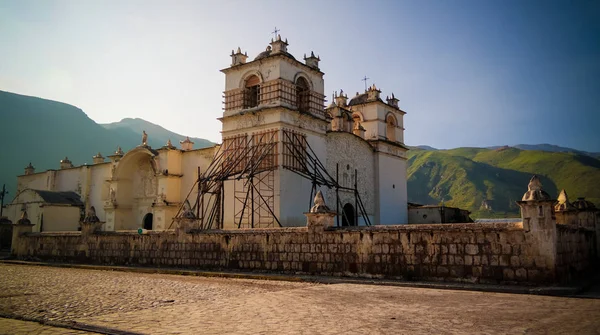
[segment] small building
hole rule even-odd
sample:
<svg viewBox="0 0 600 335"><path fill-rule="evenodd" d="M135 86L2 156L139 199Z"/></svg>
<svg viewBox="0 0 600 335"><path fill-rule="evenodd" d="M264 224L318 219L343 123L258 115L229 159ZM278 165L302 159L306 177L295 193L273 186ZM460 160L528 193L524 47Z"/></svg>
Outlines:
<svg viewBox="0 0 600 335"><path fill-rule="evenodd" d="M412 203L408 203L408 220L410 224L425 224L448 223L470 223L474 221L469 217L470 211L454 207L450 207L442 205L424 205Z"/></svg>
<svg viewBox="0 0 600 335"><path fill-rule="evenodd" d="M79 223L84 207L84 205L77 193L69 191L63 192L29 189L24 189L18 193L11 204L7 206L7 214L11 217L15 218L20 217L22 211L27 211L30 218L31 223L35 225L33 229L37 232L50 231L76 231L79 227Z"/></svg>

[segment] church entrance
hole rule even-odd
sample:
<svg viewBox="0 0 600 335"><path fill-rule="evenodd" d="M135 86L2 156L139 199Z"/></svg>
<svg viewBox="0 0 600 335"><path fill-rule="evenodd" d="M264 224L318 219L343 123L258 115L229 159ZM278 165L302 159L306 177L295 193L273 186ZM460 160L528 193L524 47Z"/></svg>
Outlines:
<svg viewBox="0 0 600 335"><path fill-rule="evenodd" d="M153 214L151 213L149 213L145 215L143 221L143 228L147 230L152 230L153 224Z"/></svg>
<svg viewBox="0 0 600 335"><path fill-rule="evenodd" d="M355 211L354 206L349 203L347 203L343 206L342 225L343 226L354 226L356 225L355 216Z"/></svg>

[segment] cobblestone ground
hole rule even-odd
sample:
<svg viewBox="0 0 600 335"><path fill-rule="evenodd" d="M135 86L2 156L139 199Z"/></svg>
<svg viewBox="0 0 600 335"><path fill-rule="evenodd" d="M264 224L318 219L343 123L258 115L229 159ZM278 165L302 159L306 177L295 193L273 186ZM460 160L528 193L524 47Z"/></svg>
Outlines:
<svg viewBox="0 0 600 335"><path fill-rule="evenodd" d="M480 333L543 333L600 334L600 300L413 288L351 284L319 284L164 275L0 264L0 313L16 317L63 322L76 322L97 327L147 334L281 334L351 334L404 333L408 334L429 333L449 334ZM14 320L0 320L0 334L7 329Z"/></svg>
<svg viewBox="0 0 600 335"><path fill-rule="evenodd" d="M36 322L23 321L17 320L0 318L0 335L29 335L33 334L40 335L85 335L96 334L87 332L43 325Z"/></svg>

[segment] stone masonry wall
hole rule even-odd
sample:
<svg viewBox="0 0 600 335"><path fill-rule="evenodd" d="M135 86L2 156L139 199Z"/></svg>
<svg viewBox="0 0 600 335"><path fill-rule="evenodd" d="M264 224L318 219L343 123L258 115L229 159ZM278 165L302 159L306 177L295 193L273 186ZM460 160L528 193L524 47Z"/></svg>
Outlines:
<svg viewBox="0 0 600 335"><path fill-rule="evenodd" d="M18 258L70 262L81 262L99 264L177 267L218 270L266 271L344 276L383 277L412 280L459 281L487 283L501 283L508 282L533 283L552 282L556 280L553 259L544 253L535 234L525 231L521 223L471 223L467 224L449 224L382 226L317 229L302 227L298 228L210 231L199 233L152 232L144 234L106 232L88 233L18 233L12 254ZM589 254L575 253L583 263ZM566 232L558 235L573 238L571 233ZM563 250L571 250L571 244L567 243Z"/></svg>
<svg viewBox="0 0 600 335"><path fill-rule="evenodd" d="M557 257L556 266L557 276L560 281L569 281L573 275L586 270L592 265L593 260L597 258L596 249L596 242L595 231L593 230L570 225L557 224Z"/></svg>

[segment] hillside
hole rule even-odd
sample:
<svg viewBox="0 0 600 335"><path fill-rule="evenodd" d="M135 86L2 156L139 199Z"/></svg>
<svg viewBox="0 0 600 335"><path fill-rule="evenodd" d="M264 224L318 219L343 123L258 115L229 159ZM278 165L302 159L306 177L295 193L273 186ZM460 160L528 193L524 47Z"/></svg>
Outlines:
<svg viewBox="0 0 600 335"><path fill-rule="evenodd" d="M161 142L163 146L169 138L174 145L178 145L179 141L185 140L185 136L170 131L158 125L139 118L123 118L121 121L107 124L100 124L105 128L111 130L130 130L137 134L141 134L144 129L149 134L149 139L153 138ZM190 140L194 142L194 147L201 148L214 145L215 144L205 139L190 137Z"/></svg>
<svg viewBox="0 0 600 335"><path fill-rule="evenodd" d="M527 182L534 173L540 176L545 190L555 198L560 190L565 188L573 200L580 195L597 204L600 203L600 161L589 156L571 153L522 150L515 148L500 148L495 150L480 148L459 148L449 150L424 150L414 149L409 152L408 185L409 201L418 203L435 204L443 201L446 205L464 208L473 211L473 216L516 216L519 212L514 202L520 199L526 189ZM485 199L485 204L491 207L492 211L486 210L482 205Z"/></svg>
<svg viewBox="0 0 600 335"><path fill-rule="evenodd" d="M113 153L119 145L126 151L141 143L141 132L135 132L127 127L116 127L112 129L108 129L98 124L91 119L79 108L63 103L45 99L0 91L0 143L4 143L0 153L0 185L6 183L9 193L6 200L11 200L15 194L16 184L16 176L23 174L23 169L30 161L38 172L50 169L58 169L60 160L66 156L76 165L92 162L92 156L99 152L106 156ZM153 134L151 130L146 129L149 135L149 145L156 148L163 146L168 139L158 134ZM196 149L206 145L207 141L198 139L195 145ZM165 130L167 132L183 139L182 135L172 133ZM177 144L174 137L172 143Z"/></svg>

